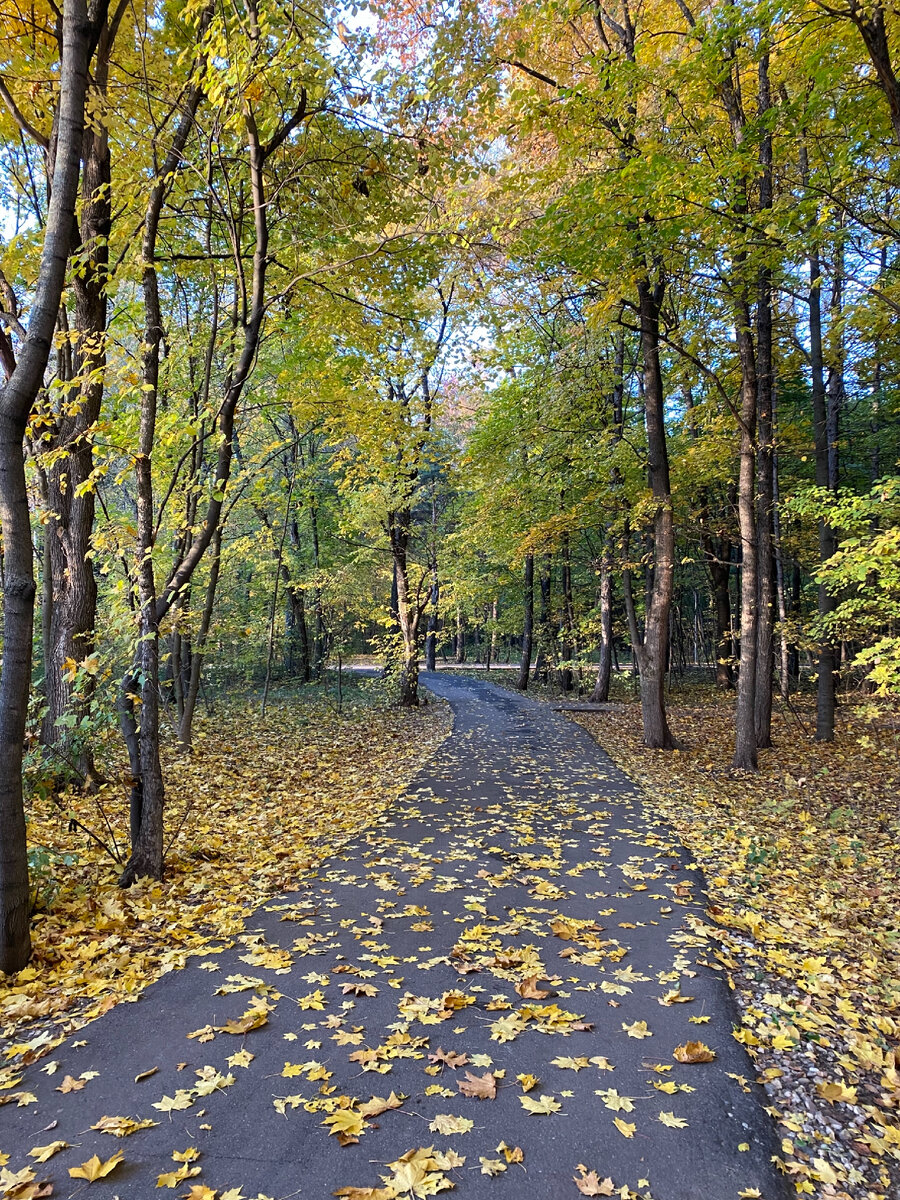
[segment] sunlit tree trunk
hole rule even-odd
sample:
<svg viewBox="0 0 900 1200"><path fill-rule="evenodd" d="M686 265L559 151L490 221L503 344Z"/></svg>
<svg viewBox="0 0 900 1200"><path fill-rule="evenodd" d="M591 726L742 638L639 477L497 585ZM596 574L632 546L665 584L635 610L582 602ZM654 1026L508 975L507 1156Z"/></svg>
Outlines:
<svg viewBox="0 0 900 1200"><path fill-rule="evenodd" d="M755 716L757 661L757 607L758 603L756 481L756 446L757 387L755 354L751 332L749 306L738 300L736 307L736 336L741 368L741 397L739 413L740 435L740 450L738 488L738 515L741 544L741 577L740 659L737 684L736 737L733 764L737 768L755 771L757 767L757 742Z"/></svg>
<svg viewBox="0 0 900 1200"><path fill-rule="evenodd" d="M600 623L601 629L598 670L590 702L598 703L605 702L609 699L612 659L612 578L609 548L604 546L600 562L599 602L600 606Z"/></svg>

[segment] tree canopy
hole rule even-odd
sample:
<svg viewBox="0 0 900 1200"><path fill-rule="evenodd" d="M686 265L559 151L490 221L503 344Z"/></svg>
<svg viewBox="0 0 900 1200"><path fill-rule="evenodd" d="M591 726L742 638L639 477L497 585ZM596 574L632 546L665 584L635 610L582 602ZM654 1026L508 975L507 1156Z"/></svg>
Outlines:
<svg viewBox="0 0 900 1200"><path fill-rule="evenodd" d="M896 13L880 3L751 0L436 4L178 3L37 0L28 10L4 1L0 81L0 364L0 503L4 597L0 691L0 968L17 971L29 958L28 795L86 788L129 814L130 852L121 863L121 884L165 873L163 740L188 753L203 691L251 685L265 708L272 681L289 677L324 688L347 657L376 654L397 704L418 705L420 666L507 658L521 690L534 678L602 704L617 673L640 692L644 744L665 751L679 746L665 703L672 678L692 672L735 696L731 765L752 772L771 743L772 703L815 691L817 739L833 738L841 691L855 690L890 708L900 688L898 493L897 185L900 139Z"/></svg>

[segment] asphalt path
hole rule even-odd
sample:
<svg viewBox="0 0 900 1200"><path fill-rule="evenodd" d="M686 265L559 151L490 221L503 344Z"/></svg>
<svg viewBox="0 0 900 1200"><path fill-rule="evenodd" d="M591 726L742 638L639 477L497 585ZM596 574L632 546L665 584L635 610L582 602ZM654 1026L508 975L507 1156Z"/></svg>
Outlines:
<svg viewBox="0 0 900 1200"><path fill-rule="evenodd" d="M549 1200L608 1194L668 1200L782 1200L790 1191L773 1164L779 1144L750 1060L733 1035L738 1018L704 913L702 877L629 780L581 728L545 705L481 681L435 673L422 681L454 708L454 732L392 810L322 868L308 888L266 905L231 946L167 975L131 1004L121 1004L54 1051L55 1073L31 1067L26 1083L37 1104L0 1107L0 1146L13 1173L29 1163L28 1150L60 1139L70 1145L33 1170L59 1197L87 1193L95 1200L173 1195L209 1200L346 1196L360 1200L427 1196L453 1185L461 1198L501 1200L522 1195ZM67 1176L70 1166L123 1153L110 1175L91 1183ZM91 1128L106 1116L158 1122L121 1139ZM707 1062L681 1063L676 1050L698 1042L716 1056ZM88 1073L84 1087L60 1094L60 1080Z"/></svg>

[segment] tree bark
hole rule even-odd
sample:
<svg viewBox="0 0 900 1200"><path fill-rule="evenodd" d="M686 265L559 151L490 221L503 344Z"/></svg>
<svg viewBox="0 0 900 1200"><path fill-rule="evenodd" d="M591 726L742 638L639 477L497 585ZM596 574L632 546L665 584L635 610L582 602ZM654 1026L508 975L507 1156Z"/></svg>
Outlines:
<svg viewBox="0 0 900 1200"><path fill-rule="evenodd" d="M456 612L455 658L456 664L463 664L466 660L465 630L464 619L461 608L458 606Z"/></svg>
<svg viewBox="0 0 900 1200"><path fill-rule="evenodd" d="M774 386L772 298L772 271L765 263L758 272L756 327L757 335L757 506L758 606L757 610L755 710L754 714L757 748L766 748L772 745L771 734L774 664L775 590L773 460L773 408ZM773 202L773 150L771 133L767 131L762 136L760 150L759 207L764 219ZM769 75L769 57L766 53L761 56L758 68L758 113L762 119L771 106Z"/></svg>
<svg viewBox="0 0 900 1200"><path fill-rule="evenodd" d="M221 552L222 530L221 525L217 530L212 543L212 559L203 612L192 655L189 682L185 694L183 714L179 726L179 743L182 750L189 752L192 748L192 725L200 689L203 660L214 608L216 592L221 568Z"/></svg>
<svg viewBox="0 0 900 1200"><path fill-rule="evenodd" d="M70 248L82 153L88 61L92 34L84 0L65 0L62 18L62 46L52 187L39 272L27 333L14 368L0 394L0 516L3 539L3 665L0 680L0 971L11 973L24 967L30 956L29 906L30 894L22 784L22 761L31 673L35 588L30 519L25 475L24 444L27 423L43 381L53 341Z"/></svg>
<svg viewBox="0 0 900 1200"><path fill-rule="evenodd" d="M758 584L757 561L757 527L755 495L756 467L755 438L756 434L757 394L756 364L751 329L749 306L740 298L736 303L736 337L741 368L740 439L740 459L738 485L738 514L741 544L741 608L740 659L737 689L736 736L733 766L740 769L757 771L757 742L755 716Z"/></svg>
<svg viewBox="0 0 900 1200"><path fill-rule="evenodd" d="M882 90L887 101L895 141L900 145L900 87L892 63L884 10L880 0L869 0L864 4L857 0L849 0L849 12L851 19L861 34Z"/></svg>
<svg viewBox="0 0 900 1200"><path fill-rule="evenodd" d="M604 547L601 557L599 594L601 634L598 670L593 690L590 698L592 703L600 703L608 701L611 676L612 658L612 580L610 556L608 548Z"/></svg>
<svg viewBox="0 0 900 1200"><path fill-rule="evenodd" d="M653 579L648 598L643 644L634 647L640 670L640 688L644 743L651 748L672 749L676 745L669 729L665 707L664 690L668 654L669 620L674 584L674 561L675 541L665 424L665 406L659 348L659 326L664 287L663 281L652 282L646 277L638 281L638 290L645 421L647 435L649 483L655 506L653 534Z"/></svg>
<svg viewBox="0 0 900 1200"><path fill-rule="evenodd" d="M399 673L399 703L401 707L415 707L419 705L418 684L419 623L424 606L410 592L408 554L410 537L411 511L405 511L389 515L389 534L394 566L397 592L397 617L400 629L402 655Z"/></svg>
<svg viewBox="0 0 900 1200"><path fill-rule="evenodd" d="M101 412L106 358L107 292L110 236L112 227L110 152L107 131L96 115L83 135L79 267L71 282L75 300L73 372L80 398L74 412L68 396L55 422L51 442L41 444L59 453L46 475L47 507L51 515L47 525L45 569L49 576L51 601L44 645L46 713L40 733L45 745L69 740L68 730L57 724L70 707L71 689L65 660L82 661L93 652L97 589L90 552L94 521L95 497L93 482L93 430ZM92 76L94 90L104 100L107 92L109 57L124 7L119 5L112 28L103 13L101 28L93 30L97 45ZM89 783L94 776L92 756L85 748L78 763Z"/></svg>
<svg viewBox="0 0 900 1200"><path fill-rule="evenodd" d="M432 579L429 600L429 613L427 631L425 643L425 664L426 670L432 672L436 670L436 646L438 621L439 589L439 581L436 561L432 562Z"/></svg>
<svg viewBox="0 0 900 1200"><path fill-rule="evenodd" d="M551 616L552 570L552 558L548 553L542 559L539 583L540 605L538 623L538 650L533 669L533 681L541 679L546 682L548 674L548 665L554 657L551 648L552 637Z"/></svg>
<svg viewBox="0 0 900 1200"><path fill-rule="evenodd" d="M130 833L132 852L118 882L126 887L142 875L162 879L164 786L159 750L159 627L162 616L171 609L192 572L181 574L178 587L168 589L168 604L159 605L152 555L155 537L152 461L158 402L160 354L163 330L156 260L156 241L163 204L191 130L201 96L199 88L191 85L163 167L153 186L145 215L142 248L143 275L142 282L145 317L140 425L136 460L137 524L136 566L139 640L134 665L121 684L119 704L120 724L130 761Z"/></svg>

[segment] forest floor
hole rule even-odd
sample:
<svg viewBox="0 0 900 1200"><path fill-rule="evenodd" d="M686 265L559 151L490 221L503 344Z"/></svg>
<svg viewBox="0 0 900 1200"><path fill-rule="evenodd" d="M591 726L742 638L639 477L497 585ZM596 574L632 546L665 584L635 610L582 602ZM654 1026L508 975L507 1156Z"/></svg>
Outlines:
<svg viewBox="0 0 900 1200"><path fill-rule="evenodd" d="M815 697L801 693L787 706L776 700L772 748L761 752L758 776L729 770L734 729L733 696L721 696L707 681L675 685L669 697L670 725L684 747L676 753L648 751L641 743L640 708L628 681L618 679L607 711L571 714L645 790L650 807L674 829L704 872L709 916L717 925L718 958L727 969L743 1015L738 1035L749 1050L781 1124L789 1167L799 1192L824 1197L900 1196L900 811L900 719L870 697L844 697L833 744L814 743ZM465 672L509 686L508 677L465 668ZM559 692L538 686L534 695L559 705Z"/></svg>
<svg viewBox="0 0 900 1200"><path fill-rule="evenodd" d="M549 707L478 682L441 675L428 683L453 706L454 733L433 753L447 726L445 705L408 715L365 713L322 732L278 712L264 738L251 742L257 720L210 729L205 762L182 786L203 789L203 823L176 853L170 882L121 895L111 890L82 911L70 895L40 925L67 930L38 942L37 974L53 970L48 989L14 993L35 1003L61 986L68 957L80 958L86 980L92 963L118 948L131 992L100 968L96 985L104 1013L85 1028L83 1002L31 1026L9 1050L8 1104L0 1109L1 1191L9 1200L78 1193L89 1181L92 1197L137 1200L160 1190L195 1200L342 1196L352 1200L416 1200L455 1187L472 1198L618 1196L626 1200L780 1200L794 1190L774 1164L786 1161L745 1046L732 1036L739 1017L716 954L716 929L705 919L701 876L671 830L584 731ZM217 877L232 870L233 837L244 858L226 885ZM424 768L406 790L412 760L411 741ZM392 757L403 779L388 777ZM150 987L147 977L173 966Z"/></svg>

